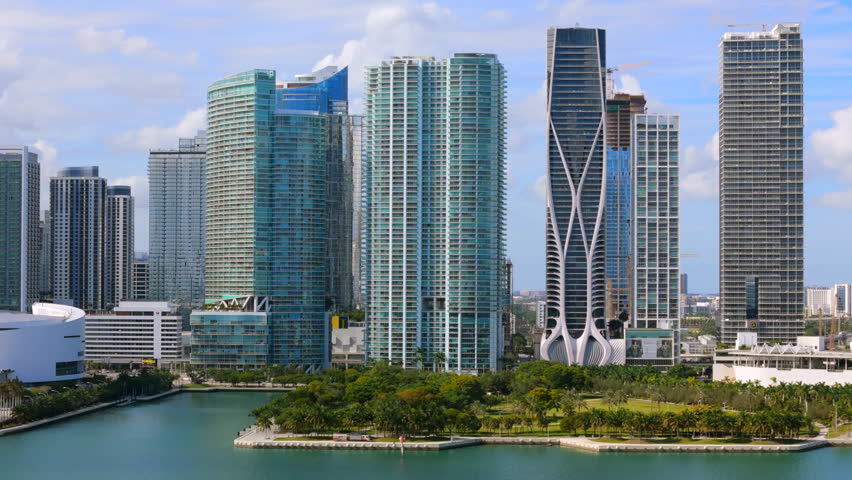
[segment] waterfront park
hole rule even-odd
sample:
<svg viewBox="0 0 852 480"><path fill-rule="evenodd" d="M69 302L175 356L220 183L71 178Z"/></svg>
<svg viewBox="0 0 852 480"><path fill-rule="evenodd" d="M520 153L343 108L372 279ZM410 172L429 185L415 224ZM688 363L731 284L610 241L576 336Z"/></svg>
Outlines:
<svg viewBox="0 0 852 480"><path fill-rule="evenodd" d="M317 374L285 373L269 380L299 387L251 411L256 427L275 433L278 440L328 440L338 431L363 433L391 441L400 436L432 442L456 435L475 436L584 436L607 442L647 443L766 444L789 443L816 436L822 429L830 435L844 432L852 420L852 386L780 384L764 388L756 384L699 381L693 369L680 365L663 374L651 367L618 366L574 367L539 361L522 364L518 368L476 376L418 370L406 370L380 362L366 369L328 370ZM215 371L207 373L224 381L232 372Z"/></svg>
<svg viewBox="0 0 852 480"><path fill-rule="evenodd" d="M518 368L474 376L420 369L405 369L382 362L348 370L330 369L312 375L286 366L243 372L232 370L190 370L191 384L179 385L183 391L200 392L214 387L247 390L263 385L280 390L266 403L246 411L247 421L276 441L331 441L336 434L356 432L372 442L394 442L401 436L412 442L442 442L454 437L523 438L577 437L610 444L710 445L792 445L814 438L847 435L852 419L852 385L777 384L765 388L755 383L714 382L698 380L696 371L681 364L663 373L651 367L612 365L601 367L566 366L544 361L523 363ZM114 403L145 396L179 391L172 383L178 376L162 370L144 369L138 372L123 372L111 380L96 374L77 387L65 386L62 392L45 392L45 387L26 389L13 381L0 385L0 397L16 391L20 399L2 426L25 424L109 401Z"/></svg>

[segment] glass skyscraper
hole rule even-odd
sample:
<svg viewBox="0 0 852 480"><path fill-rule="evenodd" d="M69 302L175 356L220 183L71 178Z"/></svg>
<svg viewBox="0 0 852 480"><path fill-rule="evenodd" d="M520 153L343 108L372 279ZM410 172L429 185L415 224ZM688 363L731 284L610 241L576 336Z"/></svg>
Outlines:
<svg viewBox="0 0 852 480"><path fill-rule="evenodd" d="M277 86L274 70L254 70L233 75L212 84L208 90L208 122L205 292L209 302L238 296L259 298L253 305L266 305L268 336L267 362L316 369L328 365L328 311L349 306L340 304L341 293L328 290L338 284L328 279L333 265L351 265L351 236L341 240L330 228L331 218L346 218L338 209L352 205L329 198L345 189L347 167L338 163L349 161L335 126L344 124L347 107L347 70L321 70L290 84ZM202 342L211 325L217 323L217 313L199 311L192 316L194 362L215 360L214 364L231 365L244 363L226 345ZM345 288L351 293L351 273L346 277ZM338 229L351 235L351 223ZM330 184L330 171L336 183Z"/></svg>
<svg viewBox="0 0 852 480"><path fill-rule="evenodd" d="M40 167L37 154L24 145L17 147L0 147L0 311L6 310L26 312L38 298L40 247L41 232L39 226L39 203Z"/></svg>
<svg viewBox="0 0 852 480"><path fill-rule="evenodd" d="M604 29L591 28L549 28L547 34L546 98L547 116L546 280L547 300L546 323L541 346L541 358L568 364L607 364L613 356L613 347L606 338L605 311L606 264L604 219L606 199L605 177L606 133L605 113L606 103L606 46Z"/></svg>
<svg viewBox="0 0 852 480"><path fill-rule="evenodd" d="M148 297L152 300L176 302L181 312L203 304L204 294L205 219L206 193L206 131L199 131L195 138L180 138L177 149L155 149L150 151L148 165L150 214L148 274L149 278Z"/></svg>
<svg viewBox="0 0 852 480"><path fill-rule="evenodd" d="M369 359L384 360L407 367L423 367L465 372L496 370L504 298L506 153L505 70L494 54L468 53L441 60L430 57L395 57L367 67L365 92L366 102L363 173L364 211L363 265L367 326L367 352Z"/></svg>
<svg viewBox="0 0 852 480"><path fill-rule="evenodd" d="M759 342L794 342L803 331L803 95L802 43L799 23L777 24L769 31L724 34L720 46L719 142L720 158L720 300L723 343L735 344L737 332L757 332Z"/></svg>

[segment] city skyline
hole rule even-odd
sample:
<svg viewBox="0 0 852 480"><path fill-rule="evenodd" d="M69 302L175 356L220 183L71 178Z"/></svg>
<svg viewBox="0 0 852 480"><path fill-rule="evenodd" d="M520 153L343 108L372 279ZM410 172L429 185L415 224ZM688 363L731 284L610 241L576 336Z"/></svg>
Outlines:
<svg viewBox="0 0 852 480"><path fill-rule="evenodd" d="M852 128L852 93L837 88L850 74L851 57L843 45L852 16L845 5L801 2L761 10L722 1L709 6L673 7L663 14L671 28L665 36L652 32L654 21L642 22L651 14L627 3L614 2L593 6L580 3L514 6L507 3L495 6L404 3L391 6L328 4L313 15L294 19L293 40L280 34L280 21L292 12L255 5L238 14L206 2L189 10L174 5L175 24L158 24L140 12L93 14L95 4L78 6L71 12L59 7L11 5L8 11L12 36L0 40L0 73L0 101L7 112L18 112L24 101L33 101L34 73L44 74L61 63L47 46L59 44L69 59L102 71L100 83L86 85L73 67L61 86L43 98L55 100L52 108L35 109L0 122L5 144L29 144L42 150L42 185L60 166L99 165L110 184L131 185L137 200L137 250L147 250L147 149L173 146L176 138L190 136L204 125L204 87L215 79L244 69L270 65L290 74L332 62L358 70L377 56L416 54L442 56L451 50L496 53L506 66L509 80L509 256L515 264L515 286L520 289L544 289L542 199L537 193L544 166L542 76L544 53L540 47L546 25L556 24L606 28L609 34L609 67L648 59L653 63L614 77L623 91L643 91L656 112L681 114L683 167L682 252L701 255L683 260L681 270L691 275L692 292L716 292L718 210L713 142L716 125L718 40L725 31L757 31L760 26L726 27L739 22L801 20L808 49L805 53L805 216L805 285L847 282L832 272L849 270L848 259L829 257L852 227L834 220L839 212L823 206L835 199L852 206L849 190L852 173L842 161L852 149L843 133ZM110 103L95 102L84 124L72 129L59 127L72 106L91 97L92 87L109 92ZM145 82L131 78L111 81L110 64L151 71ZM300 43L298 31L325 29L329 35L312 45ZM362 75L357 71L351 74L352 99L361 101ZM56 27L36 42L21 33L47 26ZM190 44L179 32L192 16L195 36ZM231 37L247 24L257 26L249 38L237 41ZM115 105L135 111L135 115L116 117ZM20 21L39 12L42 23ZM220 54L213 51L226 40L232 44ZM226 16L234 30L217 28ZM336 27L328 27L341 18L347 19ZM475 20L467 27L461 18ZM683 41L670 43L673 34Z"/></svg>

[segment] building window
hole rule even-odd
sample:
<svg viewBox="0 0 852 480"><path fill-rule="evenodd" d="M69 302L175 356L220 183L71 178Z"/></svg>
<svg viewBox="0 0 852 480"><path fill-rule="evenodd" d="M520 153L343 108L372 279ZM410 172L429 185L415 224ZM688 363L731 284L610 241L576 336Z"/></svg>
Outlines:
<svg viewBox="0 0 852 480"><path fill-rule="evenodd" d="M746 319L757 319L759 311L758 307L759 287L759 279L755 277L746 277L745 281L746 311Z"/></svg>
<svg viewBox="0 0 852 480"><path fill-rule="evenodd" d="M79 374L83 373L84 369L84 361L71 361L67 362L56 362L55 367L55 372L56 376L63 376Z"/></svg>

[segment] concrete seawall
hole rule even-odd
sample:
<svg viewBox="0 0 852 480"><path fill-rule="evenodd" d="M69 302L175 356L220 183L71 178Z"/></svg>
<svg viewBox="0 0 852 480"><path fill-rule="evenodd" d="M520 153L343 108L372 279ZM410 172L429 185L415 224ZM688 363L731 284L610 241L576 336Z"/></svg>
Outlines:
<svg viewBox="0 0 852 480"><path fill-rule="evenodd" d="M653 444L611 443L598 442L581 437L575 438L559 438L560 446L598 452L672 452L695 453L703 452L710 453L726 452L731 453L758 453L781 452L801 452L830 446L829 442L822 440L812 440L796 444L786 445L710 444L665 444L661 445Z"/></svg>
<svg viewBox="0 0 852 480"><path fill-rule="evenodd" d="M405 450L429 450L433 451L483 445L542 445L581 449L598 453L606 452L685 453L720 453L761 453L800 452L841 444L841 442L831 442L824 440L813 440L791 445L769 445L677 444L665 445L597 442L583 437L465 437L450 441L440 442L422 442L410 441L405 443ZM400 449L400 444L389 442L353 442L284 440L278 441L271 438L269 432L250 427L242 431L234 443L235 447L246 448L313 449L345 449L349 450Z"/></svg>

